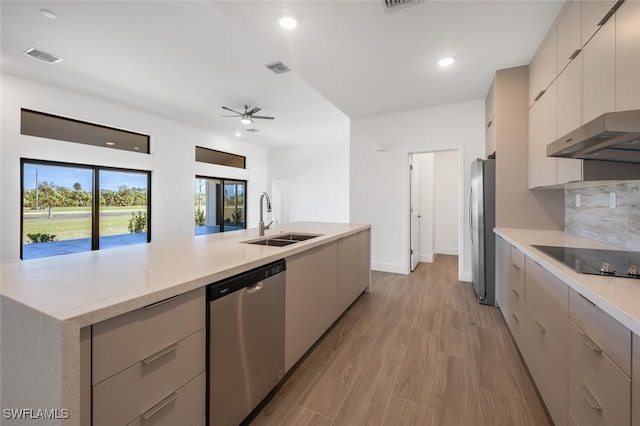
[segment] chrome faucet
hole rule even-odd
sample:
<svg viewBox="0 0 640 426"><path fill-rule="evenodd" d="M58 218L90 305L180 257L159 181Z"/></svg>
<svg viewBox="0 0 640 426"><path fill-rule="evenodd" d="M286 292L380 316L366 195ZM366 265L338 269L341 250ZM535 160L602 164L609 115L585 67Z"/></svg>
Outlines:
<svg viewBox="0 0 640 426"><path fill-rule="evenodd" d="M263 199L266 198L267 213L272 211L270 198L267 192L263 192L260 197L260 220L258 225L259 231L259 235L260 237L264 236L264 232L269 228L273 221L271 221L268 225L264 226L263 215Z"/></svg>

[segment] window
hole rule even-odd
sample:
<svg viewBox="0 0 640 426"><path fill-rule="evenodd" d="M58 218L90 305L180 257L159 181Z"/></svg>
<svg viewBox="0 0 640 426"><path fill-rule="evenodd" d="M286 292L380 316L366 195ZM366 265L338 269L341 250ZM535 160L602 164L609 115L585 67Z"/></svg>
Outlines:
<svg viewBox="0 0 640 426"><path fill-rule="evenodd" d="M149 154L150 137L146 135L81 121L25 109L21 109L21 134L83 144Z"/></svg>
<svg viewBox="0 0 640 426"><path fill-rule="evenodd" d="M23 260L150 242L150 172L22 159L22 233L21 256Z"/></svg>
<svg viewBox="0 0 640 426"><path fill-rule="evenodd" d="M195 182L195 235L199 235L230 231L242 229L246 229L246 181L203 177L196 177Z"/></svg>
<svg viewBox="0 0 640 426"><path fill-rule="evenodd" d="M201 162L244 169L246 168L246 157L238 155L210 149L196 146L195 156L196 162Z"/></svg>

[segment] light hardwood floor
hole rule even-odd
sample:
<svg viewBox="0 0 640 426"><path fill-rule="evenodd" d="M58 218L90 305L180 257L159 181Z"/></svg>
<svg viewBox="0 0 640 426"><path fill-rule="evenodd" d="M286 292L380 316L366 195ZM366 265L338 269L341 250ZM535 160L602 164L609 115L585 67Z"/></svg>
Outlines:
<svg viewBox="0 0 640 426"><path fill-rule="evenodd" d="M456 425L549 425L548 420L498 309L478 304L471 284L457 281L457 257L438 255L432 264L423 263L409 276L378 272L372 272L372 291L361 296L289 374L271 400L251 421L251 425Z"/></svg>

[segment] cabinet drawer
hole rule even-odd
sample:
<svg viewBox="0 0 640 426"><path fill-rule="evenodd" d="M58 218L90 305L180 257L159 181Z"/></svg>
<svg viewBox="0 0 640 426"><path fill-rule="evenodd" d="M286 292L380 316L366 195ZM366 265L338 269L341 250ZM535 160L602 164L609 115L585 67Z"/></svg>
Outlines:
<svg viewBox="0 0 640 426"><path fill-rule="evenodd" d="M554 343L562 355L566 358L566 324L568 312L568 286L531 259L526 258L526 272L525 303L533 315L537 328L542 330Z"/></svg>
<svg viewBox="0 0 640 426"><path fill-rule="evenodd" d="M525 271L524 266L519 266L515 263L511 263L510 278L509 285L510 283L510 291L518 294L521 299L525 298L524 297L525 289Z"/></svg>
<svg viewBox="0 0 640 426"><path fill-rule="evenodd" d="M189 381L205 370L206 337L204 328L196 333L177 343L128 368L93 387L93 426L103 425L108 426L126 424L154 407L161 401Z"/></svg>
<svg viewBox="0 0 640 426"><path fill-rule="evenodd" d="M202 373L184 386L160 401L153 407L126 426L145 426L149 425L158 426L205 426L205 400L206 382L205 373Z"/></svg>
<svg viewBox="0 0 640 426"><path fill-rule="evenodd" d="M532 377L540 393L550 415L556 425L567 425L567 365L566 358L562 355L546 333L539 331L534 318L525 306L523 315L524 319L522 352Z"/></svg>
<svg viewBox="0 0 640 426"><path fill-rule="evenodd" d="M99 323L92 326L92 383L96 384L171 345L205 327L205 289L201 288L181 295L119 316Z"/></svg>
<svg viewBox="0 0 640 426"><path fill-rule="evenodd" d="M627 376L631 377L631 332L625 327L571 288L569 300L569 317L580 329L586 333L591 340L608 355Z"/></svg>
<svg viewBox="0 0 640 426"><path fill-rule="evenodd" d="M630 424L631 406L631 381L589 338L569 319L568 324L569 351L568 364L574 376L569 392L570 396L569 406L579 424L607 424L626 425Z"/></svg>
<svg viewBox="0 0 640 426"><path fill-rule="evenodd" d="M509 289L509 311L507 314L506 321L518 347L522 346L523 321L524 321L523 313L524 305L522 295L519 295L515 289Z"/></svg>
<svg viewBox="0 0 640 426"><path fill-rule="evenodd" d="M525 255L521 251L516 248L512 246L511 249L511 257L512 263L518 267L520 269L524 271L525 267Z"/></svg>

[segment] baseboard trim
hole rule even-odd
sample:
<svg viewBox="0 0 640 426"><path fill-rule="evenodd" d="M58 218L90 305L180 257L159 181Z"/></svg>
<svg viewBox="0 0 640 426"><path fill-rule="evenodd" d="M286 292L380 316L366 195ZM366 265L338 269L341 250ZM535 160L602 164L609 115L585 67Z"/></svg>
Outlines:
<svg viewBox="0 0 640 426"><path fill-rule="evenodd" d="M377 271L385 272L402 274L407 275L408 273L406 266L397 264L390 264L386 263L372 262L371 265L371 269Z"/></svg>
<svg viewBox="0 0 640 426"><path fill-rule="evenodd" d="M449 255L459 255L459 251L457 248L437 247L434 252L438 254Z"/></svg>

